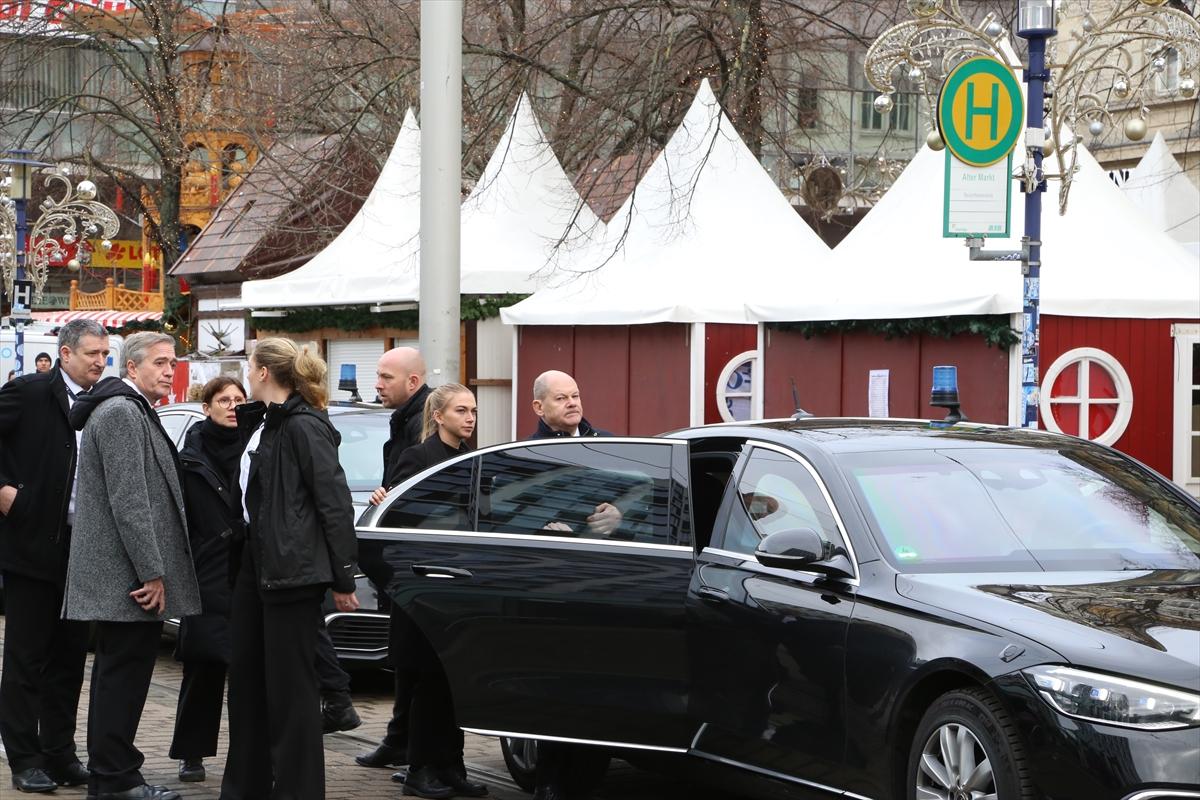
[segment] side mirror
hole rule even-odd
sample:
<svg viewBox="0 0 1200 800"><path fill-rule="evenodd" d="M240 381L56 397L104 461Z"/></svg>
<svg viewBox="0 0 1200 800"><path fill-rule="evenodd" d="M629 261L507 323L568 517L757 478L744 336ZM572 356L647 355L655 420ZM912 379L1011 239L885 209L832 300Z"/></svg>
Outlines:
<svg viewBox="0 0 1200 800"><path fill-rule="evenodd" d="M827 541L811 528L798 528L775 532L763 538L754 554L756 559L765 566L776 568L809 571L832 577L854 577L853 569L844 549Z"/></svg>

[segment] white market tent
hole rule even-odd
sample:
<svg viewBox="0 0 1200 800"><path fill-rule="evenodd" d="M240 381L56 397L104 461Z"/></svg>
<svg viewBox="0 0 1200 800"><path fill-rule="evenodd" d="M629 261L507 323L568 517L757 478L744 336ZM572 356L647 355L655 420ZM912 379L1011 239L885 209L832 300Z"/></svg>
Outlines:
<svg viewBox="0 0 1200 800"><path fill-rule="evenodd" d="M1148 216L1157 228L1184 245L1200 242L1200 191L1186 175L1174 157L1160 130L1155 136L1149 148L1122 186L1126 196Z"/></svg>
<svg viewBox="0 0 1200 800"><path fill-rule="evenodd" d="M241 289L241 306L252 308L284 308L360 304L411 299L407 276L416 272L419 254L420 184L420 133L411 109L405 115L399 134L375 184L358 213L330 244L301 267L275 278L244 282Z"/></svg>
<svg viewBox="0 0 1200 800"><path fill-rule="evenodd" d="M608 226L606 239L573 257L569 266L560 265L553 284L500 313L505 323L524 325L620 325L666 322L748 322L744 302L750 287L768 287L784 274L808 275L829 258L829 249L798 215L738 135L705 80L679 127Z"/></svg>
<svg viewBox="0 0 1200 800"><path fill-rule="evenodd" d="M466 294L528 293L534 291L557 262L603 234L603 224L587 207L564 172L531 109L527 96L522 95L498 144L475 188L461 207L461 293ZM419 298L420 134L410 110L381 175L359 214L335 240L309 262L286 276L243 284L242 305L263 308L417 302Z"/></svg>
<svg viewBox="0 0 1200 800"><path fill-rule="evenodd" d="M830 266L815 276L799 278L758 291L747 307L752 318L763 321L910 318L949 315L1016 313L1022 309L1022 281L1019 262L970 262L962 239L942 239L942 200L946 154L925 147L918 153L880 201L834 251ZM1041 309L1045 314L1123 318L1195 317L1200 298L1200 265L1136 209L1082 145L1078 149L1078 167L1065 216L1057 213L1057 181L1052 180L1043 201ZM1018 184L1014 183L1010 238L988 238L987 249L1019 250L1025 205Z"/></svg>

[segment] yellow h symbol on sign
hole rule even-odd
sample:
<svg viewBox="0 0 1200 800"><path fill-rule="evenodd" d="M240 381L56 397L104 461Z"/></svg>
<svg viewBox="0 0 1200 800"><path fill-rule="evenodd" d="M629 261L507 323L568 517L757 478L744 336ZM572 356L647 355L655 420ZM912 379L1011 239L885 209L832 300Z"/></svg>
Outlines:
<svg viewBox="0 0 1200 800"><path fill-rule="evenodd" d="M966 92L966 117L965 138L969 141L974 139L974 121L977 116L985 116L990 120L989 139L993 143L998 137L999 111L999 95L1000 87L998 82L991 82L991 104L987 106L979 106L975 104L975 95L976 81L967 81Z"/></svg>

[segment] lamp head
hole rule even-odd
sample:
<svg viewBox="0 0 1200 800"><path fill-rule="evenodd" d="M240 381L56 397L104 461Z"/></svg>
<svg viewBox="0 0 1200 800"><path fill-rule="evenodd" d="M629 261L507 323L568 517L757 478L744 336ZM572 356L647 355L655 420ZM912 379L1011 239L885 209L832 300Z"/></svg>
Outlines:
<svg viewBox="0 0 1200 800"><path fill-rule="evenodd" d="M0 158L0 164L6 167L11 176L10 193L11 199L28 201L32 197L33 175L37 169L52 166L51 164L34 159L32 151L21 149L13 149L6 152L4 158Z"/></svg>
<svg viewBox="0 0 1200 800"><path fill-rule="evenodd" d="M1057 0L1019 0L1017 34L1023 38L1044 38L1055 35L1056 29Z"/></svg>

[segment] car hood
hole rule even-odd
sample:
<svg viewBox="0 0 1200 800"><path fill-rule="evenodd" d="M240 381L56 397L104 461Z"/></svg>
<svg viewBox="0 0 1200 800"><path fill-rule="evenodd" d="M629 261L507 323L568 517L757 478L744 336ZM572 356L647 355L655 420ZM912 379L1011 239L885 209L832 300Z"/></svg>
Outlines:
<svg viewBox="0 0 1200 800"><path fill-rule="evenodd" d="M1169 570L1131 572L908 574L897 577L897 591L906 598L970 617L1004 629L1055 650L1074 665L1200 691L1200 572Z"/></svg>

